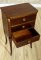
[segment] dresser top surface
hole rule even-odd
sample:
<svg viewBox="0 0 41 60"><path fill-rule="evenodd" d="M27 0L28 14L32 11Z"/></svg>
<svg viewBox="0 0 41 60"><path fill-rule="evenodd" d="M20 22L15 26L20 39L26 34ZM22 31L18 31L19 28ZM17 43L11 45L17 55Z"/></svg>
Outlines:
<svg viewBox="0 0 41 60"><path fill-rule="evenodd" d="M32 14L36 14L37 13L37 9L32 6L31 4L27 3L21 3L23 4L19 4L10 6L2 7L1 9L3 13L6 13L4 14L8 17L6 18L13 18L11 17L16 18L17 18L30 15Z"/></svg>

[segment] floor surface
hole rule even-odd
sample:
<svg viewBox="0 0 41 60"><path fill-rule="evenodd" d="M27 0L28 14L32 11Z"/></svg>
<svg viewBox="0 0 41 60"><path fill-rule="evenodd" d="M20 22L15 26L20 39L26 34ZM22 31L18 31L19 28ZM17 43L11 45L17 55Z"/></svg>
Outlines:
<svg viewBox="0 0 41 60"><path fill-rule="evenodd" d="M41 0L0 0L0 3L23 3L25 2L28 3L26 2L36 4L41 4Z"/></svg>

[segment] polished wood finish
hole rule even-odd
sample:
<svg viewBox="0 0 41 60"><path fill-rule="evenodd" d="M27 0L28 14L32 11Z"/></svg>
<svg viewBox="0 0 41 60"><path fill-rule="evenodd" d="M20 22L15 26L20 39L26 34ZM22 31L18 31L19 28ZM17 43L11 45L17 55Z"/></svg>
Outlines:
<svg viewBox="0 0 41 60"><path fill-rule="evenodd" d="M13 19L14 17L14 19L27 16L34 14L38 13L37 12L36 8L34 8L31 4L27 3L24 4L23 2L22 4L12 5L13 6L2 7L2 9L5 13L7 17L8 18Z"/></svg>
<svg viewBox="0 0 41 60"><path fill-rule="evenodd" d="M14 40L17 47L21 46L25 44L29 44L33 42L38 41L39 37L39 35L34 28L29 28L31 29L26 29L18 31L12 33L13 35L13 42ZM34 33L33 34L33 32L34 32Z"/></svg>
<svg viewBox="0 0 41 60"><path fill-rule="evenodd" d="M34 21L36 17L35 13L34 15L26 16L14 19L13 17L11 20L11 26L12 26L15 25L13 26L24 23L31 21Z"/></svg>
<svg viewBox="0 0 41 60"><path fill-rule="evenodd" d="M3 23L5 34L5 35L9 37L10 44L11 50L11 55L12 53L12 40L13 40L16 46L19 47L24 45L29 44L31 45L31 49L32 47L32 42L38 41L40 36L36 30L34 28L36 17L38 10L28 3L22 3L24 4L13 5L15 6L2 7L1 9L2 11ZM6 32L6 28L7 26L7 30ZM6 22L7 25L5 25ZM5 19L5 24L4 22ZM7 33L8 33L8 34L7 35ZM6 39L6 41L7 41L7 40Z"/></svg>

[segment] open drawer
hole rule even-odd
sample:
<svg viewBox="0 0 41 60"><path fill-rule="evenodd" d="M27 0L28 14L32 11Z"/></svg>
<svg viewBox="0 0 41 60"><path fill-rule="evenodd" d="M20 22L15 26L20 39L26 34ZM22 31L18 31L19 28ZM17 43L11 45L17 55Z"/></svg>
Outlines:
<svg viewBox="0 0 41 60"><path fill-rule="evenodd" d="M12 32L13 37L13 41L14 41L17 47L19 47L33 42L38 41L40 36L37 31L33 28L29 28L31 29L24 29L14 32Z"/></svg>

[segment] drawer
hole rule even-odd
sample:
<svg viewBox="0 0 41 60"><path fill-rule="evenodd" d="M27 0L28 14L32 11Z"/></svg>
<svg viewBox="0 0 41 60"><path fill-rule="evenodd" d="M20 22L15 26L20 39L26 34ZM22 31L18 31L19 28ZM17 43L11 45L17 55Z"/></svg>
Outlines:
<svg viewBox="0 0 41 60"><path fill-rule="evenodd" d="M28 16L27 16L20 18L15 19L13 18L10 19L11 26L21 24L26 22L35 20L36 16L36 14Z"/></svg>
<svg viewBox="0 0 41 60"><path fill-rule="evenodd" d="M14 32L12 32L13 40L16 46L19 47L24 45L29 44L33 42L38 41L40 36L37 31L33 28L29 28L31 29L26 29Z"/></svg>
<svg viewBox="0 0 41 60"><path fill-rule="evenodd" d="M35 22L33 21L29 22L27 22L23 24L11 27L11 31L14 32L12 31L16 32L16 31L28 28L34 27Z"/></svg>

